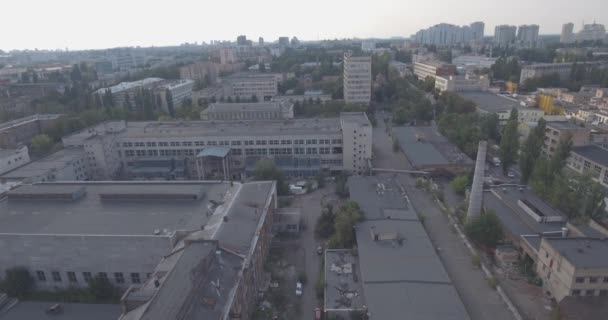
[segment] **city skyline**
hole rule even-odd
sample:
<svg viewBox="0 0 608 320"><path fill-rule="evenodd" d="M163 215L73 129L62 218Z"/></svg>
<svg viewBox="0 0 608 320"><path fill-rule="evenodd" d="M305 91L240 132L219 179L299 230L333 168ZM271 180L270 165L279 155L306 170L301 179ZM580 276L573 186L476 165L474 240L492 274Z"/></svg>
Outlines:
<svg viewBox="0 0 608 320"><path fill-rule="evenodd" d="M486 22L485 35L492 35L495 25L506 25L540 24L540 34L560 34L563 23L572 22L578 30L583 23L608 23L598 12L607 12L608 3L600 0L588 0L584 7L575 2L542 0L532 3L521 0L512 1L504 10L497 10L498 2L477 0L460 3L456 8L448 0L435 0L413 3L405 3L389 0L381 0L354 6L343 1L323 2L317 0L309 1L306 6L283 12L281 8L286 8L284 2L273 0L264 0L254 3L244 2L228 5L214 3L205 5L189 0L174 1L171 6L145 7L138 3L127 3L110 0L86 13L71 16L67 19L56 19L64 12L76 4L71 0L61 0L50 3L33 0L5 3L5 12L25 12L35 8L35 12L29 12L26 20L19 14L9 14L5 16L5 25L22 27L20 31L6 34L0 46L2 50L43 49L47 50L66 49L72 50L95 49L130 46L163 46L217 40L235 40L238 35L243 34L254 40L261 36L268 42L274 41L280 36L295 36L302 40L321 40L325 39L409 37L419 30L440 23L466 25L476 21ZM561 10L551 10L551 15L538 14L553 7ZM506 15L511 8L514 14ZM34 21L29 26L24 21ZM301 18L294 21L294 15ZM232 20L239 23L227 23Z"/></svg>

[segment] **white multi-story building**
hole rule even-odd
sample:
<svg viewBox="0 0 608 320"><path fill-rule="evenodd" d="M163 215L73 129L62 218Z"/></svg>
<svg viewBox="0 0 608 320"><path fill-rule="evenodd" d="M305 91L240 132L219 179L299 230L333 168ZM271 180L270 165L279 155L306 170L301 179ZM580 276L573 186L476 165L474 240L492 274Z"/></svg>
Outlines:
<svg viewBox="0 0 608 320"><path fill-rule="evenodd" d="M180 67L180 79L186 79L202 81L206 82L207 85L215 84L218 78L220 70L219 66L213 62L205 61L207 62L199 62Z"/></svg>
<svg viewBox="0 0 608 320"><path fill-rule="evenodd" d="M346 103L359 104L369 104L371 101L372 72L371 67L371 56L354 56L351 51L344 54L344 99Z"/></svg>
<svg viewBox="0 0 608 320"><path fill-rule="evenodd" d="M362 51L367 52L373 52L376 48L376 43L375 41L367 40L366 41L362 41L361 47Z"/></svg>
<svg viewBox="0 0 608 320"><path fill-rule="evenodd" d="M168 81L155 88L154 90L160 99L160 108L165 112L170 114L174 114L175 109L180 108L185 101L191 100L192 96L192 91L194 84L194 80L174 80L172 81Z"/></svg>
<svg viewBox="0 0 608 320"><path fill-rule="evenodd" d="M567 166L571 169L581 174L587 174L594 180L598 182L605 187L608 187L608 150L596 145L591 144L589 145L573 147L567 162Z"/></svg>
<svg viewBox="0 0 608 320"><path fill-rule="evenodd" d="M538 64L534 64L521 67L520 82L521 83L530 78L535 78L540 77L545 75L558 74L561 79L567 79L570 75L572 67L572 63L542 63Z"/></svg>
<svg viewBox="0 0 608 320"><path fill-rule="evenodd" d="M490 83L488 76L475 76L467 74L468 75L461 76L435 77L435 88L441 92L446 91L456 92L467 91L488 91Z"/></svg>
<svg viewBox="0 0 608 320"><path fill-rule="evenodd" d="M456 68L454 65L445 63L440 61L432 60L421 60L414 63L414 74L419 78L417 79L423 80L429 77L435 78L437 76L452 76L456 74Z"/></svg>
<svg viewBox="0 0 608 320"><path fill-rule="evenodd" d="M343 152L343 169L358 174L364 174L371 168L372 150L372 127L365 113L342 113L340 120L343 144L342 148Z"/></svg>
<svg viewBox="0 0 608 320"><path fill-rule="evenodd" d="M499 25L495 27L494 42L497 46L502 47L512 44L516 39L516 35L517 27L508 25Z"/></svg>
<svg viewBox="0 0 608 320"><path fill-rule="evenodd" d="M144 66L145 61L144 57L140 55L136 54L130 50L123 50L119 49L111 54L111 58L112 66L114 70L129 70L135 68Z"/></svg>
<svg viewBox="0 0 608 320"><path fill-rule="evenodd" d="M220 63L223 64L232 64L237 62L237 60L236 49L231 47L225 47L219 49Z"/></svg>
<svg viewBox="0 0 608 320"><path fill-rule="evenodd" d="M491 68L496 62L497 58L492 58L481 55L460 55L452 59L452 63L457 66L461 66L465 68Z"/></svg>
<svg viewBox="0 0 608 320"><path fill-rule="evenodd" d="M524 47L535 47L538 45L539 37L539 25L520 25L517 34L517 40L520 45Z"/></svg>
<svg viewBox="0 0 608 320"><path fill-rule="evenodd" d="M3 174L28 163L30 160L29 154L27 146L22 146L15 149L0 149L0 174Z"/></svg>
<svg viewBox="0 0 608 320"><path fill-rule="evenodd" d="M260 101L269 100L278 94L278 78L276 74L260 73L240 73L231 76L224 79L223 85L224 89L224 96L248 100L255 96Z"/></svg>
<svg viewBox="0 0 608 320"><path fill-rule="evenodd" d="M104 96L107 92L111 93L113 100L114 105L118 107L123 107L127 98L125 97L129 96L130 101L132 101L136 93L144 89L151 89L154 85L163 81L163 79L159 78L146 78L141 80L129 82L122 82L116 85L110 87L97 89L94 93L100 97L99 99L104 105L105 101Z"/></svg>
<svg viewBox="0 0 608 320"><path fill-rule="evenodd" d="M573 33L574 28L574 24L572 23L567 23L562 26L561 36L560 37L560 42L563 43L573 43L575 40L574 31Z"/></svg>
<svg viewBox="0 0 608 320"><path fill-rule="evenodd" d="M484 35L485 23L480 21L476 22L473 22L470 26L471 30L471 34L472 40L476 41L476 42L480 43L483 41Z"/></svg>
<svg viewBox="0 0 608 320"><path fill-rule="evenodd" d="M190 168L194 168L195 157L206 147L222 147L230 149L231 165L233 172L250 172L257 159L266 157L273 158L277 164L286 174L296 176L313 175L322 170L339 171L344 170L357 173L367 170L371 153L371 125L365 113L343 113L339 118L279 120L255 120L168 122L136 122L110 121L63 138L64 145L84 147L95 180L112 178L121 172L132 172L137 163L148 161L169 160L188 162ZM185 175L195 178L197 172L190 172Z"/></svg>

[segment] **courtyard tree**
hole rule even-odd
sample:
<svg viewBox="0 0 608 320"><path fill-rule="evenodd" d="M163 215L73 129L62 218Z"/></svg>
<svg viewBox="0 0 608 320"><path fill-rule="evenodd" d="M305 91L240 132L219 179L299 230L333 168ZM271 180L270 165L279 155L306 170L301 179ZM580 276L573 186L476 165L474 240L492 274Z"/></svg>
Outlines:
<svg viewBox="0 0 608 320"><path fill-rule="evenodd" d="M503 238L503 230L500 222L494 211L488 210L471 219L465 224L465 232L469 238L470 238L475 242L483 246L490 248L495 248Z"/></svg>
<svg viewBox="0 0 608 320"><path fill-rule="evenodd" d="M1 288L11 297L24 298L33 288L34 284L34 280L31 276L27 269L23 267L14 267L6 270L4 279L1 284Z"/></svg>
<svg viewBox="0 0 608 320"><path fill-rule="evenodd" d="M278 195L289 195L289 188L286 181L284 173L281 171L271 159L262 159L256 162L254 173L254 179L258 181L271 181L273 180L277 182L277 191Z"/></svg>
<svg viewBox="0 0 608 320"><path fill-rule="evenodd" d="M518 123L518 112L516 108L513 108L510 115L509 119L503 131L500 146L500 156L503 172L503 174L507 174L509 167L516 162L519 146Z"/></svg>

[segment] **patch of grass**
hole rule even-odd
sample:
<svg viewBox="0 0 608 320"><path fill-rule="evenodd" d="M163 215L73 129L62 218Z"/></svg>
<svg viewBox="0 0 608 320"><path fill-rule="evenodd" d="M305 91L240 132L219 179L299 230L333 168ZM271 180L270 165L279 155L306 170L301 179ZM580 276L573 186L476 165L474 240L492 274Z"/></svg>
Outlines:
<svg viewBox="0 0 608 320"><path fill-rule="evenodd" d="M481 262L480 258L478 254L476 254L471 257L471 261L474 267L476 268L480 268L481 264Z"/></svg>

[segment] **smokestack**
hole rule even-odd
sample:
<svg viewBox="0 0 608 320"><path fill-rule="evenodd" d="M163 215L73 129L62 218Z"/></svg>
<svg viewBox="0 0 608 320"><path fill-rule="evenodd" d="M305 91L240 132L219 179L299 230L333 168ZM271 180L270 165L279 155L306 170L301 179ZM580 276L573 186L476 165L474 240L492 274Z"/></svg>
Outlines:
<svg viewBox="0 0 608 320"><path fill-rule="evenodd" d="M483 186L485 170L485 161L487 149L487 141L480 141L479 143L476 162L475 166L473 182L469 198L469 204L467 214L467 219L471 219L474 217L479 215L481 210L483 197Z"/></svg>

